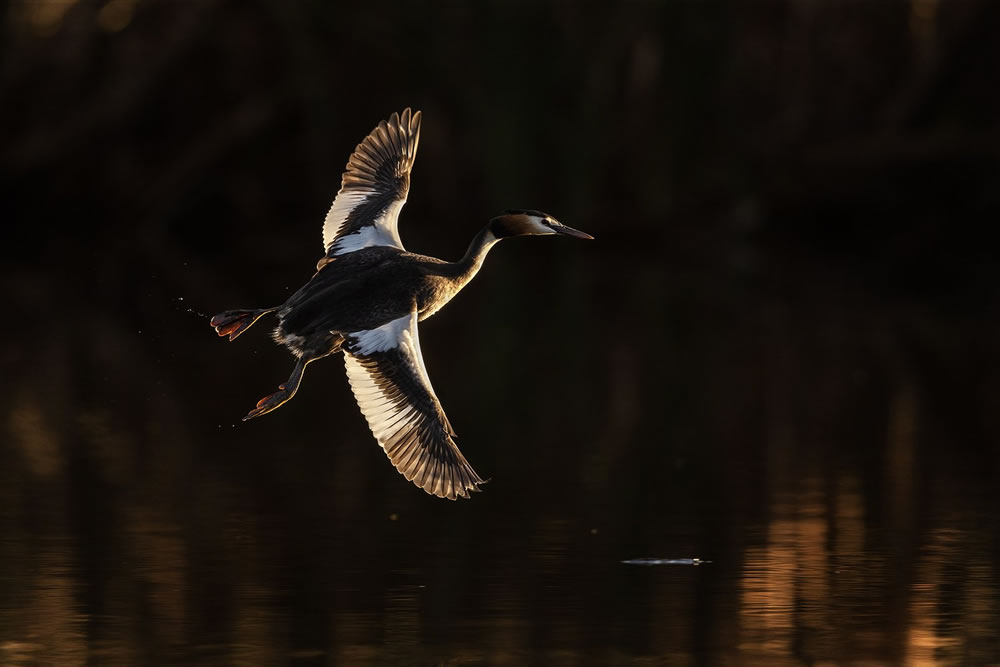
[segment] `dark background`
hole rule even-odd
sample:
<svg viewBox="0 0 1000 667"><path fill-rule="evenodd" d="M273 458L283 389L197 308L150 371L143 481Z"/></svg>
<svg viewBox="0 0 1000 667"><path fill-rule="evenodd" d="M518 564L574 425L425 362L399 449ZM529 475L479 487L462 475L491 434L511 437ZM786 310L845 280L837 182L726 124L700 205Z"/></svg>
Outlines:
<svg viewBox="0 0 1000 667"><path fill-rule="evenodd" d="M1000 273L992 233L1000 212L1000 7L990 0L903 0L620 3L380 3L38 0L0 4L0 253L5 314L0 339L0 662L452 664L936 662L978 664L1000 661L999 358L997 295ZM470 502L449 503L426 496L399 476L374 444L335 359L312 365L294 402L251 424L238 419L288 375L293 361L257 327L231 345L215 338L204 316L226 308L273 305L309 278L322 251L321 226L349 153L379 120L407 106L425 112L420 149L400 230L408 249L457 260L478 228L504 207L535 207L597 237L589 243L544 239L510 241L494 250L476 281L420 331L427 366L471 464L491 482ZM646 557L711 559L700 567L629 568L620 559Z"/></svg>

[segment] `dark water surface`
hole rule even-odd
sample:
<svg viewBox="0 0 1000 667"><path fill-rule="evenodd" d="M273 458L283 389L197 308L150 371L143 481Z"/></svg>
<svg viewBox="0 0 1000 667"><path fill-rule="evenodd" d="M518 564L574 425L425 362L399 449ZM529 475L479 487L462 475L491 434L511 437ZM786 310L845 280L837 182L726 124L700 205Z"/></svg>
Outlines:
<svg viewBox="0 0 1000 667"><path fill-rule="evenodd" d="M4 431L0 456L0 664L276 664L807 664L815 662L871 664L986 664L1000 661L1000 524L998 517L995 347L984 325L807 272L774 286L726 274L666 271L653 259L616 260L640 288L622 296L600 272L586 271L602 248L527 242L498 249L473 287L421 328L428 367L469 459L490 483L470 501L452 503L427 496L398 476L374 443L349 393L339 359L313 365L296 400L270 416L244 424L237 419L286 375L291 361L260 328L229 344L215 338L203 319L185 310L232 306L241 294L191 297L181 284L148 276L117 301L67 300L64 315L78 323L73 331L42 326L39 311L55 287L36 276L37 297L15 305L25 330L7 333ZM527 289L526 275L542 275L560 264L577 288L565 294L558 279ZM702 559L703 565L633 566L623 559ZM28 340L40 341L41 355L16 355Z"/></svg>

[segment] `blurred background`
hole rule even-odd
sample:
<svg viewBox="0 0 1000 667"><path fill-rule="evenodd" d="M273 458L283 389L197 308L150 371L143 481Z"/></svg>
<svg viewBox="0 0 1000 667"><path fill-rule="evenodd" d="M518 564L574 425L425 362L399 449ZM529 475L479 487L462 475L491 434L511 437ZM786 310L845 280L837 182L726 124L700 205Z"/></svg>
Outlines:
<svg viewBox="0 0 1000 667"><path fill-rule="evenodd" d="M619 3L340 3L215 0L26 0L0 3L0 262L6 324L0 330L0 664L1000 664L1000 351L999 268L992 232L1000 212L1000 5L990 0L791 0ZM427 366L469 461L490 483L468 503L428 497L396 473L369 434L336 359L312 365L295 400L260 421L238 420L289 374L293 359L258 326L232 344L217 339L204 316L227 308L272 306L309 278L322 251L321 226L350 152L378 121L409 105L425 112L420 151L400 229L408 249L455 260L488 217L507 207L539 208L597 239L512 241L494 250L476 281L420 331ZM708 559L706 566L633 567L619 561L639 557Z"/></svg>

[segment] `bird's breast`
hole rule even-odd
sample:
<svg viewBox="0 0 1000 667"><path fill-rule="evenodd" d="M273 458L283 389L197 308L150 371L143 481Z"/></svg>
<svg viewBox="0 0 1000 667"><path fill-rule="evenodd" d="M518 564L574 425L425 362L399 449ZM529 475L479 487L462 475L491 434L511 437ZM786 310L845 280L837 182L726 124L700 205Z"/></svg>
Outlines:
<svg viewBox="0 0 1000 667"><path fill-rule="evenodd" d="M447 278L440 276L427 276L417 296L417 303L421 320L429 317L439 310L455 296L462 286Z"/></svg>

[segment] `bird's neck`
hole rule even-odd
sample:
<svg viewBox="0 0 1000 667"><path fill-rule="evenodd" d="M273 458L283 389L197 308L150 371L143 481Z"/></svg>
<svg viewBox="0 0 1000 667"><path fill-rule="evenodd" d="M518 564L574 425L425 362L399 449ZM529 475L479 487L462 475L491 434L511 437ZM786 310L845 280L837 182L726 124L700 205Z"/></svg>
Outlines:
<svg viewBox="0 0 1000 667"><path fill-rule="evenodd" d="M485 258L491 248L498 240L491 230L491 226L488 224L477 233L471 242L463 258L452 264L452 277L460 288L470 281L480 269Z"/></svg>

